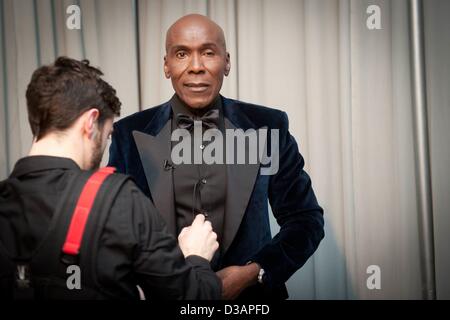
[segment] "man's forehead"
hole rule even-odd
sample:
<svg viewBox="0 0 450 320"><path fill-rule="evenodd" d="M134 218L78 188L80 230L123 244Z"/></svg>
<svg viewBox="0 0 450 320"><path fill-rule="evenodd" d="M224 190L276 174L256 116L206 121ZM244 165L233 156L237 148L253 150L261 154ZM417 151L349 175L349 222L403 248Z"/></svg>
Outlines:
<svg viewBox="0 0 450 320"><path fill-rule="evenodd" d="M212 21L203 19L189 19L187 20L179 20L168 29L166 37L166 43L167 47L178 46L185 46L189 47L194 46L203 46L207 44L214 44L217 46L225 46L225 41L222 29Z"/></svg>
<svg viewBox="0 0 450 320"><path fill-rule="evenodd" d="M168 34L169 40L172 44L184 42L188 43L201 41L202 42L210 42L208 43L220 42L220 33L216 30L209 28L205 28L198 26L193 25L185 28L180 28L174 29Z"/></svg>

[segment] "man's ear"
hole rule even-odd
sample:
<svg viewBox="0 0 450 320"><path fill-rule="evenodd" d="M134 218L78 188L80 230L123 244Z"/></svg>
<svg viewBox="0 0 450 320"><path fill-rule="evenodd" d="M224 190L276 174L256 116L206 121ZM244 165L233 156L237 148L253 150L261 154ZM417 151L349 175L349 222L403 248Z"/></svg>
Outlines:
<svg viewBox="0 0 450 320"><path fill-rule="evenodd" d="M228 76L231 68L230 57L230 55L228 51L226 54L226 62L224 74L226 76Z"/></svg>
<svg viewBox="0 0 450 320"><path fill-rule="evenodd" d="M83 128L85 133L88 135L89 139L95 139L96 136L98 132L98 126L99 110L96 108L92 108L85 112L84 117L85 118Z"/></svg>
<svg viewBox="0 0 450 320"><path fill-rule="evenodd" d="M168 79L170 79L171 75L170 76L169 68L167 62L167 55L165 55L164 58L164 69L165 77Z"/></svg>

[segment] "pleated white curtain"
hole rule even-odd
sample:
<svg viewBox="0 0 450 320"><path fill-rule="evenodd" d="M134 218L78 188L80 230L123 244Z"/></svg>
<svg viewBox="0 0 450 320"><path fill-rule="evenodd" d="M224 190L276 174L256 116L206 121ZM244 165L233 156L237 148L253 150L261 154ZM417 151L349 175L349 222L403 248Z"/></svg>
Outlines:
<svg viewBox="0 0 450 320"><path fill-rule="evenodd" d="M318 1L314 0L89 0L70 1L44 0L1 0L2 20L2 42L0 80L1 121L0 156L0 178L6 178L15 161L27 153L32 141L26 113L25 90L32 71L40 65L52 62L59 55L88 59L103 70L108 81L116 88L123 103L122 116L165 102L173 93L170 82L163 77L164 38L167 28L182 15L193 12L208 15L224 28L232 65L230 76L225 79L222 94L228 97L281 109L289 114L291 133L296 137L318 198L325 211L326 236L313 258L288 281L288 288L292 299L338 299L421 298L421 289L410 83L409 42L407 1L359 0ZM65 27L66 9L69 4L79 4L82 14L82 30L69 30ZM381 10L381 30L369 30L366 26L368 5L378 5ZM373 264L381 269L381 290L367 288L367 268ZM278 228L273 220L274 233Z"/></svg>

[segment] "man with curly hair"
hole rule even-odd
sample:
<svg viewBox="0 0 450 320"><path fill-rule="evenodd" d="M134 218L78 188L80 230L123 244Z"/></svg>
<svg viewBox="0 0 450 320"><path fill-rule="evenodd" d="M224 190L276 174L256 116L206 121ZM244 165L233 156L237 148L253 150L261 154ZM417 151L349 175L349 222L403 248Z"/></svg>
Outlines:
<svg viewBox="0 0 450 320"><path fill-rule="evenodd" d="M26 92L29 121L34 138L29 155L17 161L13 171L7 180L0 182L0 298L57 299L139 299L138 285L149 299L219 299L221 291L221 282L208 265L218 247L217 237L203 215L197 215L192 224L181 231L178 240L168 233L165 223L149 199L143 194L129 177L118 174L109 175L99 189L90 213L82 206L80 216L88 217L79 249L75 254L66 251L67 238L74 224L76 230L81 224L72 215L79 196L92 174L86 171L98 168L109 136L112 130L114 116L119 116L121 104L114 89L101 78L102 72L83 61L60 57L53 64L41 67L34 72Z"/></svg>

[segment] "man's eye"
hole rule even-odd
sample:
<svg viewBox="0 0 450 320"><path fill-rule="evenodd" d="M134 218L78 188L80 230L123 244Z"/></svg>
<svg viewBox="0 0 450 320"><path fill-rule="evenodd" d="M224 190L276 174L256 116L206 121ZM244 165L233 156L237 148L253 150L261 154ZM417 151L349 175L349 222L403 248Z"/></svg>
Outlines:
<svg viewBox="0 0 450 320"><path fill-rule="evenodd" d="M186 53L184 52L177 52L176 55L177 58L185 58L186 57Z"/></svg>
<svg viewBox="0 0 450 320"><path fill-rule="evenodd" d="M205 54L207 56L214 56L214 52L212 51L206 51Z"/></svg>

